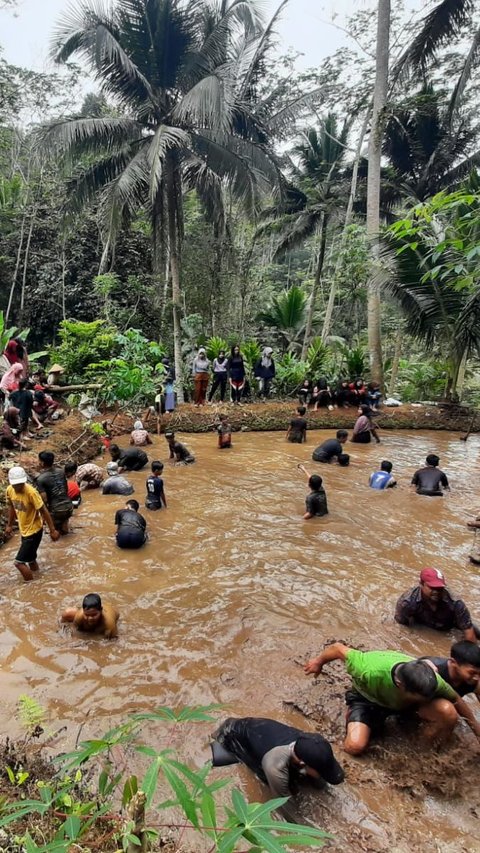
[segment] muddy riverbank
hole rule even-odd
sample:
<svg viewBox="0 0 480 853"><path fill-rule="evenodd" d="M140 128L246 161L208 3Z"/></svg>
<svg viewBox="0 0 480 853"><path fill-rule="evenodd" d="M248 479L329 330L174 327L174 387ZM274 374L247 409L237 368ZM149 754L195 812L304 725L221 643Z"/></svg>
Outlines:
<svg viewBox="0 0 480 853"><path fill-rule="evenodd" d="M177 706L218 702L225 706L224 714L270 716L328 734L348 776L344 785L321 794L306 791L301 797L305 814L335 835L334 851L449 853L480 850L480 790L476 780L479 749L469 730L460 726L452 744L440 753L425 749L420 733L390 726L385 740L376 742L362 759L347 758L342 751L345 676L337 666L330 666L316 683L303 676L302 664L332 638L366 648L398 648L412 654L447 653L452 637L403 629L391 619L396 597L415 583L420 568L431 564L444 571L451 586L464 596L478 620L480 613L480 583L477 571L467 561L472 538L464 523L480 510L478 484L480 438L459 442L458 433L386 430L381 446L347 446L353 460L349 469L321 465L329 502L330 516L306 522L302 518L306 485L295 467L300 460L312 468L311 451L331 433L311 432L306 446L288 445L280 433L236 433L232 451L218 452L214 434L179 436L198 458L194 467L169 467L164 436L156 437L148 456L164 459L168 510L147 516L151 540L139 553L120 552L115 546L113 519L124 500L88 492L74 520L74 533L55 544L45 536L40 553L41 576L31 584L21 584L12 563L16 540L2 548L4 570L0 586L2 679L1 730L19 734L14 714L19 694L29 694L44 706L55 728L65 725L57 751L71 748L81 726L83 737L97 736L130 713L163 704ZM122 615L119 641L87 640L58 625L58 614L91 590L118 604ZM451 480L452 494L435 501L412 494L407 486L414 470L435 450ZM208 757L208 738L212 725L202 724L182 730L177 742L182 757L198 766ZM392 460L399 490L386 494L368 490L368 476L384 457ZM266 797L265 789L241 767L228 772L252 800ZM131 474L138 500L143 504L145 472Z"/></svg>
<svg viewBox="0 0 480 853"><path fill-rule="evenodd" d="M172 415L166 414L160 419L159 426L162 431L168 427L180 432L201 433L210 431L216 414L220 411L227 413L234 431L281 431L285 430L298 405L297 401L283 401L261 402L236 406L230 403L221 404L217 402L212 405L197 408L191 404L181 405ZM403 405L396 408L383 407L376 418L380 428L389 430L404 429L411 430L424 429L466 432L471 425L473 410L459 407L447 408L431 405ZM311 429L323 429L352 428L358 415L355 406L347 409L335 409L331 412L326 409L315 411L309 408L307 417ZM115 428L131 431L132 417L139 413L133 412L127 414L123 412L116 417ZM151 415L148 424L150 429L155 432L157 428L156 416ZM474 424L473 432L480 432L480 412Z"/></svg>

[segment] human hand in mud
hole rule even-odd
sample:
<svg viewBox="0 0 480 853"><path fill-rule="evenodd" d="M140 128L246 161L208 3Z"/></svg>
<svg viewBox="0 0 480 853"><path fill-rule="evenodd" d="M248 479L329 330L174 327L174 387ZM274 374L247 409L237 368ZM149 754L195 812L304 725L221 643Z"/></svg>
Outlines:
<svg viewBox="0 0 480 853"><path fill-rule="evenodd" d="M4 531L4 536L5 540L6 540L10 539L13 535L13 529L9 526L7 526Z"/></svg>
<svg viewBox="0 0 480 853"><path fill-rule="evenodd" d="M467 526L471 529L480 529L480 517L476 517L475 521L467 522Z"/></svg>
<svg viewBox="0 0 480 853"><path fill-rule="evenodd" d="M50 532L50 536L53 542L58 541L60 537L60 534L56 529L52 529Z"/></svg>
<svg viewBox="0 0 480 853"><path fill-rule="evenodd" d="M307 662L304 667L305 674L309 675L312 674L316 677L322 672L323 665L319 658L314 658Z"/></svg>

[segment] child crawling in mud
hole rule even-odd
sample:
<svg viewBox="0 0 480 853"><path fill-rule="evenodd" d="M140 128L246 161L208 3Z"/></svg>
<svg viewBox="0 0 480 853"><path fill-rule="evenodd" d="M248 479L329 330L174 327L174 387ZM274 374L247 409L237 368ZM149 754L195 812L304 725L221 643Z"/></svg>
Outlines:
<svg viewBox="0 0 480 853"><path fill-rule="evenodd" d="M70 622L80 631L103 635L108 639L112 639L118 637L117 625L120 615L118 610L112 605L107 603L103 604L101 598L98 594L92 593L86 595L83 600L81 608L69 608L64 611L61 620L63 623Z"/></svg>

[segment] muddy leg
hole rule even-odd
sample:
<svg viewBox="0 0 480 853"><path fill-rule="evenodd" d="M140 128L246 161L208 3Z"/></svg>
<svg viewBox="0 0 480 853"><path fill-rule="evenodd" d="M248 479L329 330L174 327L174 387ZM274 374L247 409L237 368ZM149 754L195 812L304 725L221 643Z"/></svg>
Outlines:
<svg viewBox="0 0 480 853"><path fill-rule="evenodd" d="M371 734L371 730L369 726L364 723L358 722L352 722L347 724L347 732L344 744L344 750L351 755L359 755L363 753L368 746Z"/></svg>
<svg viewBox="0 0 480 853"><path fill-rule="evenodd" d="M420 707L417 711L419 717L426 722L425 731L428 738L434 740L447 740L452 733L459 718L456 710L453 704L449 701L445 699L436 699Z"/></svg>
<svg viewBox="0 0 480 853"><path fill-rule="evenodd" d="M18 569L22 576L25 581L29 581L33 579L33 574L28 564L16 561L15 560L15 565L17 569Z"/></svg>

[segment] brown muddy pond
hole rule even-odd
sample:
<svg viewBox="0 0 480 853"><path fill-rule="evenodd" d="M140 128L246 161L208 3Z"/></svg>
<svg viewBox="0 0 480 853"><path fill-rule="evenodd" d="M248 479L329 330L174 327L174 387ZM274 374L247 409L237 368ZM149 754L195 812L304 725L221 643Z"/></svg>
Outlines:
<svg viewBox="0 0 480 853"><path fill-rule="evenodd" d="M480 620L480 577L467 559L473 538L464 523L480 510L479 468L480 438L473 436L465 445L456 434L429 432L384 432L381 446L346 445L352 460L348 469L311 463L311 450L333 432L314 431L304 446L287 444L282 433L236 433L233 450L218 451L215 434L182 437L198 461L191 467L165 467L166 512L145 512L151 540L140 552L123 552L115 546L113 518L125 499L88 491L74 518L74 533L54 545L46 535L39 554L40 576L32 583L22 584L12 563L18 537L2 549L3 575L0 590L2 693L0 712L3 733L19 733L14 717L18 695L27 693L47 708L53 727L67 726L60 748L70 747L83 723L82 737L97 736L131 712L162 705L225 704L225 715L271 716L310 729L319 723L346 769L347 781L341 788L305 795L305 813L336 835L335 851L480 851L479 747L469 730L459 725L453 743L439 755L432 750L418 757L418 734L397 733L376 744L363 759L346 758L342 751L344 679L335 668L315 684L304 676L300 665L328 641L339 639L367 648L397 648L412 654L447 653L453 637L399 627L392 620L397 595L414 584L421 568L431 565L443 570L451 587L465 598L475 616ZM114 642L80 636L59 625L60 612L94 590L121 608L120 637ZM453 491L442 499L419 497L409 491L410 478L429 452L437 452ZM303 520L306 481L295 468L299 461L323 475L331 513L324 519ZM189 728L179 751L194 764L205 761L210 724ZM399 487L385 494L368 489L368 477L384 458L392 460ZM265 789L241 767L231 773L251 799L265 798ZM155 437L148 457L167 460L165 439ZM146 471L129 475L142 506Z"/></svg>

